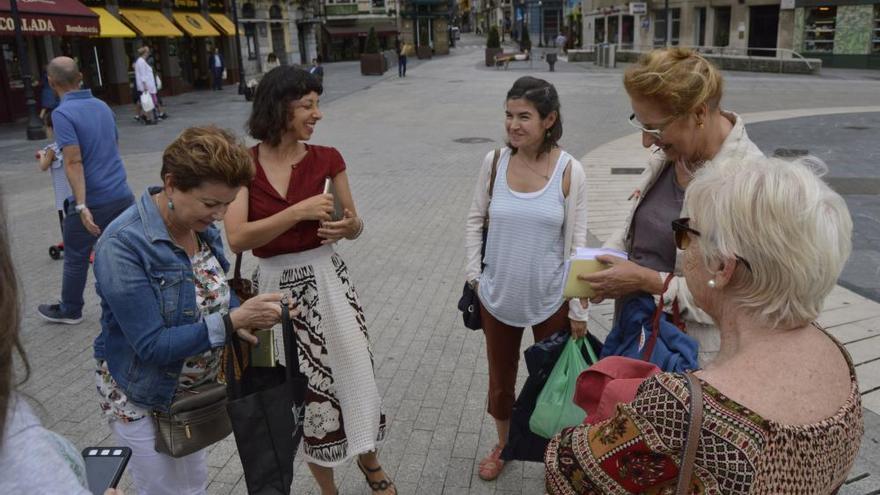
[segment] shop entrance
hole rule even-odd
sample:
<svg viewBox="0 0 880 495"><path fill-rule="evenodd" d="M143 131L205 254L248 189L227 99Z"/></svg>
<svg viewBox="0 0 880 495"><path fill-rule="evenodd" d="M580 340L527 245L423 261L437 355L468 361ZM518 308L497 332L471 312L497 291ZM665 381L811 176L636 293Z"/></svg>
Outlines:
<svg viewBox="0 0 880 495"><path fill-rule="evenodd" d="M749 48L776 48L779 18L779 5L750 6L749 31L748 44ZM749 56L776 56L775 51L771 50L749 49Z"/></svg>

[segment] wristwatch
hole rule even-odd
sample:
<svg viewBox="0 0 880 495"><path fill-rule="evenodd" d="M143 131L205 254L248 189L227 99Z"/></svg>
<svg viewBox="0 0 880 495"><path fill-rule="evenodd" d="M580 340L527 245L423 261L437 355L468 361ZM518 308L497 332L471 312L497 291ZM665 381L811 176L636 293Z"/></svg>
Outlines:
<svg viewBox="0 0 880 495"><path fill-rule="evenodd" d="M75 211L78 213L80 213L87 208L85 204L78 204L76 205L75 206Z"/></svg>

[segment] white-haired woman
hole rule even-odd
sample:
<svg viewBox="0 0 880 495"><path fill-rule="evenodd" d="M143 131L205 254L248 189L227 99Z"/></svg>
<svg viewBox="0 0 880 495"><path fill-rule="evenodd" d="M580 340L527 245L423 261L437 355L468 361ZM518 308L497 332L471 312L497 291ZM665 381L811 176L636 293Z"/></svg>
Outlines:
<svg viewBox="0 0 880 495"><path fill-rule="evenodd" d="M686 191L692 217L672 222L678 248L684 250L683 270L696 304L713 318L721 332L721 347L716 360L695 375L702 385L704 416L692 479L693 493L829 494L841 486L858 453L863 426L859 392L851 359L841 344L811 322L818 316L826 296L833 288L851 249L852 222L844 202L804 164L763 158L745 163L729 162L702 169ZM645 381L631 404L619 404L615 416L599 423L567 429L552 440L545 455L547 488L551 494L649 492L654 488L675 488L688 423L690 394L684 374L661 373Z"/></svg>

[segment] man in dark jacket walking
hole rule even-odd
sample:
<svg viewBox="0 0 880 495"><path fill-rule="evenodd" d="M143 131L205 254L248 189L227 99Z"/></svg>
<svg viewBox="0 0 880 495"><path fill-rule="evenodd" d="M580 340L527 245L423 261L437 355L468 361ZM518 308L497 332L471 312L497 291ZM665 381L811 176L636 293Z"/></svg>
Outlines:
<svg viewBox="0 0 880 495"><path fill-rule="evenodd" d="M212 75L212 90L222 90L223 77L223 73L225 69L225 65L223 57L220 53L219 47L215 47L214 51L209 60L209 65Z"/></svg>

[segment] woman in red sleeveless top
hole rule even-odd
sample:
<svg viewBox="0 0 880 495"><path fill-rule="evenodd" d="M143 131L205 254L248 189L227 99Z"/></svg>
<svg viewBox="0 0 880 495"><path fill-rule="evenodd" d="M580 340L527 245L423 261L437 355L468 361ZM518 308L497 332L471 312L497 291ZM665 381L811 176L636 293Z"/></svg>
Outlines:
<svg viewBox="0 0 880 495"><path fill-rule="evenodd" d="M254 181L240 192L226 215L225 226L230 246L235 253L250 250L260 260L255 278L260 291L291 293L301 312L294 319L301 371L309 377L303 425L303 453L323 495L337 494L332 470L354 456L374 493L395 494L396 488L379 464L375 450L385 434L385 420L375 379L370 345L361 304L342 258L335 251L334 244L341 239L357 239L365 226L355 210L342 156L335 148L306 144L322 116L319 106L321 83L306 71L284 66L270 71L258 85L248 126L251 136L262 141L251 149L256 170ZM344 211L341 219L333 221L334 197L324 193L325 179L331 178L336 197Z"/></svg>

